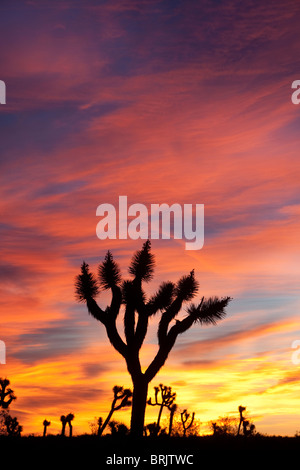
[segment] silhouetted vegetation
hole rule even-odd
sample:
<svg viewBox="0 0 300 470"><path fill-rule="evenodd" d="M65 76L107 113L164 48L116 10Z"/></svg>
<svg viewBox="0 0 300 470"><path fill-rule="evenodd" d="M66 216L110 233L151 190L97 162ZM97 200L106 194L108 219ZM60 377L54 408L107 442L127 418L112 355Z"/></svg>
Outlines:
<svg viewBox="0 0 300 470"><path fill-rule="evenodd" d="M254 424L249 422L248 420L244 420L243 423L243 433L245 437L253 435L255 432L255 426Z"/></svg>
<svg viewBox="0 0 300 470"><path fill-rule="evenodd" d="M75 414L69 413L66 417L66 424L70 425L69 426L69 437L73 437L72 436L73 429L72 422L75 416L73 415Z"/></svg>
<svg viewBox="0 0 300 470"><path fill-rule="evenodd" d="M177 406L174 402L169 408L170 412L169 422L169 426L168 435L171 436L172 434L173 424L174 418L174 414L175 414L177 410Z"/></svg>
<svg viewBox="0 0 300 470"><path fill-rule="evenodd" d="M62 424L61 436L65 436L66 425L68 424L69 428L69 437L72 437L72 433L73 429L72 422L74 418L74 414L70 413L67 416L63 415L60 418L60 420Z"/></svg>
<svg viewBox="0 0 300 470"><path fill-rule="evenodd" d="M113 389L113 393L114 395L112 403L111 408L106 419L102 425L102 418L99 418L99 421L98 436L102 435L104 430L108 424L114 412L121 409L122 408L130 406L131 404L132 391L129 389L125 389L121 386L114 386ZM100 424L101 422L101 426L100 428Z"/></svg>
<svg viewBox="0 0 300 470"><path fill-rule="evenodd" d="M111 435L120 437L129 435L129 428L123 423L116 421L111 421L109 424L110 429L111 431Z"/></svg>
<svg viewBox="0 0 300 470"><path fill-rule="evenodd" d="M214 466L224 464L225 459L233 455L239 459L243 459L245 455L268 455L267 464L271 465L272 457L280 453L285 456L298 456L299 440L297 435L293 438L271 437L255 434L255 427L245 415L246 407L238 407L239 418L224 416L210 423L214 434L210 436L200 436L200 422L196 422L195 413L188 413L186 409L176 415L175 394L171 388L160 384L155 390L154 401L148 400L149 404L158 405L160 418L164 407L170 411L170 420L166 418L167 426L161 427L161 420L146 425L144 437L139 440L134 439L130 436L128 427L123 423L111 420L112 412L129 405L132 394L131 390L116 386L112 389L114 394L111 409L105 423L110 429L110 434L103 435L100 441L95 435L88 435L72 437L72 423L75 416L71 413L61 416L62 430L61 434L65 436L66 426L69 425L69 434L72 439L62 439L58 436L46 435L47 427L51 424L46 418L43 422L44 429L43 437L20 437L22 429L17 419L10 416L7 407L0 412L0 444L7 454L13 454L16 463L15 455L23 459L24 454L36 455L43 452L47 457L47 461L56 462L62 455L66 455L66 460L69 465L76 463L79 455L88 455L94 461L98 461L101 468L105 466L107 458L113 455L128 455L139 456L143 462L143 468L154 468L149 462L150 455L191 455L195 466L200 467L204 460L213 457ZM98 429L104 425L102 418L95 418L93 424L93 433L97 435ZM9 393L9 385L5 382L5 389L7 394L4 399L6 403L13 395L12 389ZM244 435L239 437L238 431L239 423Z"/></svg>
<svg viewBox="0 0 300 470"><path fill-rule="evenodd" d="M141 250L135 253L129 267L129 273L133 276L132 280L122 281L120 270L109 250L104 260L98 269L98 278L89 271L89 266L84 262L81 267L81 273L77 276L75 284L77 301L86 303L89 313L104 325L109 339L114 348L124 357L133 385L133 397L131 417L131 434L140 438L143 434L145 413L148 389L149 384L164 364L179 335L185 332L195 323L214 325L225 316L225 309L231 299L227 297L221 299L214 297L206 299L202 298L199 304L191 304L186 308L187 316L181 320L176 319L185 302L192 300L198 292L199 285L195 278L193 269L188 275L182 276L176 284L172 282L163 282L156 293L148 299L143 289L143 283L147 283L152 279L154 271L154 257L151 251L149 239L143 246ZM139 354L147 333L149 319L160 311L161 314L158 329L158 352L146 370L142 373ZM101 289L111 291L112 297L110 305L104 310L100 308L95 299ZM116 322L122 303L124 307L124 326L125 342L121 337L118 331Z"/></svg>
<svg viewBox="0 0 300 470"><path fill-rule="evenodd" d="M15 417L13 418L7 411L5 412L4 413L4 423L6 430L8 436L20 436L22 431L22 427L19 423L17 418Z"/></svg>
<svg viewBox="0 0 300 470"><path fill-rule="evenodd" d="M242 424L245 418L243 417L243 413L246 409L245 407L241 406L240 405L238 409L240 417L238 429L237 434L238 436L240 433L241 424Z"/></svg>
<svg viewBox="0 0 300 470"><path fill-rule="evenodd" d="M43 432L43 437L45 437L47 432L47 427L51 425L51 422L46 420L46 418L43 422L44 429Z"/></svg>
<svg viewBox="0 0 300 470"><path fill-rule="evenodd" d="M94 419L93 420L88 422L91 432L92 435L98 435L99 430L100 430L103 423L103 421L102 417L94 417Z"/></svg>
<svg viewBox="0 0 300 470"><path fill-rule="evenodd" d="M237 435L238 422L237 418L233 417L225 416L220 416L218 419L209 423L211 430L212 431L214 436L233 436Z"/></svg>
<svg viewBox="0 0 300 470"><path fill-rule="evenodd" d="M161 432L161 430L164 434L165 430L162 430L160 425L157 425L157 422L151 422L153 423L148 423L144 428L144 433L143 433L146 438L148 436L153 437L157 437Z"/></svg>
<svg viewBox="0 0 300 470"><path fill-rule="evenodd" d="M4 379L0 378L0 408L2 409L0 412L0 434L4 435L13 436L20 436L22 431L22 427L19 423L17 417L12 417L9 412L8 409L10 405L16 398L13 390L9 387L10 383L9 379Z"/></svg>
<svg viewBox="0 0 300 470"><path fill-rule="evenodd" d="M10 383L10 381L9 380L5 378L5 379L0 378L0 408L5 409L7 409L13 401L13 400L17 400L13 390L9 387Z"/></svg>
<svg viewBox="0 0 300 470"><path fill-rule="evenodd" d="M155 392L155 396L153 404L151 397L148 399L147 403L152 406L159 406L159 411L157 420L156 425L156 433L158 434L160 430L160 422L164 406L170 410L171 407L176 397L176 392L172 393L172 391L171 387L165 386L161 384L160 383L159 387L154 387ZM158 396L160 393L160 402ZM154 429L153 432L155 432Z"/></svg>
<svg viewBox="0 0 300 470"><path fill-rule="evenodd" d="M97 420L97 435L100 436L102 432L102 429L103 421L102 417L99 417Z"/></svg>
<svg viewBox="0 0 300 470"><path fill-rule="evenodd" d="M183 434L185 438L186 436L187 431L192 425L195 417L195 413L193 412L191 416L187 411L188 410L184 410L180 415L183 428Z"/></svg>
<svg viewBox="0 0 300 470"><path fill-rule="evenodd" d="M60 420L62 424L61 436L65 436L65 432L66 424L67 424L66 417L65 415L61 415L60 418Z"/></svg>
<svg viewBox="0 0 300 470"><path fill-rule="evenodd" d="M253 435L255 432L255 425L249 421L249 418L246 418L243 414L244 411L246 411L246 407L240 406L239 406L238 410L240 415L240 419L238 429L237 435L241 434L240 433L241 423L243 427L243 434L245 437Z"/></svg>

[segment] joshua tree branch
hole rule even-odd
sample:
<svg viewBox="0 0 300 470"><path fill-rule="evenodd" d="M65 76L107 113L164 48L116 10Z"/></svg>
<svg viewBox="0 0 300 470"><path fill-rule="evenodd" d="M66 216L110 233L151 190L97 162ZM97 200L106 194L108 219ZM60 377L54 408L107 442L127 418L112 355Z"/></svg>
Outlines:
<svg viewBox="0 0 300 470"><path fill-rule="evenodd" d="M171 282L163 282L160 286L158 292L152 296L146 305L148 316L155 315L159 310L163 310L168 308L173 300L175 285Z"/></svg>
<svg viewBox="0 0 300 470"><path fill-rule="evenodd" d="M98 305L96 301L92 298L88 298L86 301L89 312L99 321L106 327L107 334L109 339L111 343L118 352L125 358L127 352L126 345L121 338L117 330L116 325L116 319L119 309L121 302L121 290L117 287L111 291L113 295L111 305L106 311L103 311Z"/></svg>
<svg viewBox="0 0 300 470"><path fill-rule="evenodd" d="M108 310L109 311L109 315L116 319L119 313L122 301L122 294L121 290L119 286L114 286L111 288L112 296L111 304Z"/></svg>
<svg viewBox="0 0 300 470"><path fill-rule="evenodd" d="M192 270L189 275L181 277L177 284L175 289L173 289L176 295L175 299L173 301L169 307L163 312L159 326L158 331L158 336L159 344L162 344L165 339L167 335L170 323L180 311L182 307L183 302L187 301L194 297L198 290L198 283L194 277L194 270Z"/></svg>
<svg viewBox="0 0 300 470"><path fill-rule="evenodd" d="M99 321L105 325L107 320L107 313L100 308L97 303L92 297L86 299L86 301L87 307L90 314Z"/></svg>
<svg viewBox="0 0 300 470"><path fill-rule="evenodd" d="M115 319L108 319L110 320L105 323L108 338L115 349L125 358L126 358L127 354L127 346L122 339L119 334L117 330Z"/></svg>
<svg viewBox="0 0 300 470"><path fill-rule="evenodd" d="M175 317L178 304L174 310L170 310L166 315L164 321L162 317L159 327L160 329L159 336L159 349L155 357L145 373L146 378L150 382L164 364L170 352L176 341L178 335L186 331L197 321L204 323L216 323L216 321L222 319L225 315L225 308L231 298L227 297L220 300L217 298L211 298L206 301L203 298L198 306L193 306L193 308L189 309L189 314L182 320L175 323L167 333L167 329L171 320ZM173 309L173 305L177 300L179 304L179 299L177 297L170 308Z"/></svg>
<svg viewBox="0 0 300 470"><path fill-rule="evenodd" d="M145 372L145 377L148 383L153 379L160 369L164 364L171 350L175 343L177 336L177 332L171 328L170 332L167 335L164 341L160 345L159 349L155 357Z"/></svg>
<svg viewBox="0 0 300 470"><path fill-rule="evenodd" d="M179 312L182 306L182 299L177 296L175 300L172 303L169 308L166 309L162 314L158 329L158 340L160 345L164 342L167 336L167 335L170 322L172 321Z"/></svg>

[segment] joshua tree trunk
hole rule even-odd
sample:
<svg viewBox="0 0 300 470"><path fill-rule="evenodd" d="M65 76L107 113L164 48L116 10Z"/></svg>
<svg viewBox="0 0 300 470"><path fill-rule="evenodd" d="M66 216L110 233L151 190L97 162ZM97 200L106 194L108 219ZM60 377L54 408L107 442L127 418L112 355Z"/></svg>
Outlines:
<svg viewBox="0 0 300 470"><path fill-rule="evenodd" d="M148 382L142 377L134 380L133 385L132 413L131 416L131 434L135 437L141 437L143 434L144 423L145 413L147 400L148 386Z"/></svg>
<svg viewBox="0 0 300 470"><path fill-rule="evenodd" d="M170 409L170 413L169 428L168 434L170 437L172 433L173 421L174 415L177 409L177 405L175 404L173 404Z"/></svg>
<svg viewBox="0 0 300 470"><path fill-rule="evenodd" d="M104 430L109 422L114 412L114 410L112 407L108 415L98 432L98 436L101 436L103 434Z"/></svg>
<svg viewBox="0 0 300 470"><path fill-rule="evenodd" d="M47 428L51 423L52 422L48 421L45 419L43 422L44 427L43 436L44 437L45 437L47 432Z"/></svg>

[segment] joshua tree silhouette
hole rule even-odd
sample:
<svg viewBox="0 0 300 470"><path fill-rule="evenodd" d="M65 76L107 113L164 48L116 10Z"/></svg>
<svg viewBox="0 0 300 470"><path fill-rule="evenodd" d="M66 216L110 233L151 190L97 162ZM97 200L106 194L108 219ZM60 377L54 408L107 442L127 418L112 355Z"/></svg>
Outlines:
<svg viewBox="0 0 300 470"><path fill-rule="evenodd" d="M211 426L213 431L213 435L215 436L221 434L221 430L219 426L218 426L216 422L211 422Z"/></svg>
<svg viewBox="0 0 300 470"><path fill-rule="evenodd" d="M246 407L240 406L239 405L238 409L240 417L240 418L237 434L238 435L240 434L240 430L241 426L245 419L243 415L243 413L246 409Z"/></svg>
<svg viewBox="0 0 300 470"><path fill-rule="evenodd" d="M237 418L229 416L219 416L218 420L209 422L210 427L213 432L213 435L219 435L217 436L224 435L235 435L237 434L238 422Z"/></svg>
<svg viewBox="0 0 300 470"><path fill-rule="evenodd" d="M72 437L72 433L73 427L71 422L72 422L74 418L74 414L70 413L66 416L66 423L68 423L69 427L69 437Z"/></svg>
<svg viewBox="0 0 300 470"><path fill-rule="evenodd" d="M1 420L3 424L6 429L7 434L10 436L20 436L22 431L22 427L15 416L14 418L9 414L8 409L12 401L16 399L16 397L13 390L9 387L10 383L9 379L4 379L0 378L0 408L2 408L1 415Z"/></svg>
<svg viewBox="0 0 300 470"><path fill-rule="evenodd" d="M47 427L50 426L51 422L46 420L46 418L43 422L44 429L43 433L43 437L45 437L47 432Z"/></svg>
<svg viewBox="0 0 300 470"><path fill-rule="evenodd" d="M12 401L16 399L16 397L13 391L10 387L9 389L10 382L8 379L4 379L0 378L0 405L3 409L7 409L12 402Z"/></svg>
<svg viewBox="0 0 300 470"><path fill-rule="evenodd" d="M61 436L65 436L65 430L67 423L69 426L69 436L72 437L72 433L73 427L71 422L72 422L74 418L74 414L70 413L67 416L63 415L60 418L61 423L62 421L62 427Z"/></svg>
<svg viewBox="0 0 300 470"><path fill-rule="evenodd" d="M125 424L115 421L111 421L109 424L109 425L111 432L112 435L121 437L124 436L128 435L129 431L129 430Z"/></svg>
<svg viewBox="0 0 300 470"><path fill-rule="evenodd" d="M10 414L6 413L4 424L5 424L7 430L7 434L10 436L20 436L23 428L22 427L19 423L16 417L13 418Z"/></svg>
<svg viewBox="0 0 300 470"><path fill-rule="evenodd" d="M133 279L122 282L119 268L109 250L103 262L98 269L98 280L89 270L89 266L84 261L81 267L81 273L77 277L75 282L77 301L86 303L89 313L105 326L108 338L113 346L124 358L133 383L133 397L131 419L131 434L138 437L143 435L145 413L148 389L148 385L164 364L179 335L188 330L194 323L207 324L214 324L225 316L225 308L230 300L229 296L221 299L215 297L201 300L199 304L191 304L187 309L187 316L183 319L174 321L184 303L191 300L198 291L198 283L195 278L193 269L188 276L182 276L176 284L172 282L163 282L156 293L147 300L142 284L151 280L153 276L154 266L154 258L149 239L141 249L134 254L129 269ZM147 332L149 319L159 311L162 312L158 328L158 352L146 370L142 372L139 354ZM110 289L112 296L110 305L104 310L96 303L95 299L101 288L105 290ZM125 306L124 323L125 341L120 337L116 323L122 302Z"/></svg>
<svg viewBox="0 0 300 470"><path fill-rule="evenodd" d="M155 393L155 400L152 404L152 401L150 397L147 403L152 406L158 406L160 407L158 415L157 423L156 424L157 430L157 434L158 434L160 427L160 421L162 413L164 407L170 408L172 405L176 397L176 392L172 393L172 391L171 387L163 386L165 385L160 384L159 387L154 387ZM160 403L158 400L158 395L160 391L161 401Z"/></svg>
<svg viewBox="0 0 300 470"><path fill-rule="evenodd" d="M132 391L129 389L124 389L123 387L119 386L114 386L113 389L114 397L112 403L111 408L106 419L102 425L102 418L99 418L99 421L98 436L101 436L103 432L110 420L114 412L124 407L130 406L131 404ZM118 400L121 403L117 404Z"/></svg>
<svg viewBox="0 0 300 470"><path fill-rule="evenodd" d="M97 434L98 436L102 435L99 433L101 433L101 429L103 424L103 420L102 417L99 417L97 420L98 429Z"/></svg>
<svg viewBox="0 0 300 470"><path fill-rule="evenodd" d="M62 427L61 436L65 436L65 428L67 423L66 418L65 414L64 416L63 414L60 418L60 420L62 423Z"/></svg>
<svg viewBox="0 0 300 470"><path fill-rule="evenodd" d="M170 412L169 425L168 435L171 436L172 432L173 422L174 415L177 410L177 406L176 404L172 404L169 408Z"/></svg>
<svg viewBox="0 0 300 470"><path fill-rule="evenodd" d="M239 409L240 419L237 434L238 436L240 433L241 424L243 427L243 434L245 437L253 435L255 431L255 425L243 416L243 413L246 409L246 407L239 406L238 411Z"/></svg>
<svg viewBox="0 0 300 470"><path fill-rule="evenodd" d="M189 413L187 413L187 410L184 410L181 414L181 420L183 428L183 433L185 438L187 430L192 426L194 420L195 414L193 411L192 415L191 417ZM187 424L187 423L190 417L190 421L189 424Z"/></svg>

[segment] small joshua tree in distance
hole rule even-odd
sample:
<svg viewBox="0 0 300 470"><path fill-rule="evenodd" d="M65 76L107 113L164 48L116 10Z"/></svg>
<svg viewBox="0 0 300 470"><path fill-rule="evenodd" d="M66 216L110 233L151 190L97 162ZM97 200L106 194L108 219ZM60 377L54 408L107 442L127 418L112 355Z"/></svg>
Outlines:
<svg viewBox="0 0 300 470"><path fill-rule="evenodd" d="M238 429L237 434L238 435L240 434L240 430L241 426L245 419L245 416L244 418L243 413L246 409L246 407L240 406L239 405L238 409L240 417Z"/></svg>
<svg viewBox="0 0 300 470"><path fill-rule="evenodd" d="M60 418L61 424L62 422L62 427L61 436L65 436L65 428L67 423L66 418L65 414L64 416L63 414Z"/></svg>
<svg viewBox="0 0 300 470"><path fill-rule="evenodd" d="M171 436L172 432L173 424L174 415L177 410L177 405L175 403L170 406L169 407L170 412L169 425L168 435Z"/></svg>
<svg viewBox="0 0 300 470"><path fill-rule="evenodd" d="M98 429L97 431L97 435L100 436L102 432L103 418L101 417L100 416L97 420Z"/></svg>
<svg viewBox="0 0 300 470"><path fill-rule="evenodd" d="M102 418L99 418L99 421L98 436L102 435L104 430L109 422L114 412L124 407L130 406L131 404L132 391L129 389L125 389L121 386L114 386L113 389L113 393L114 395L110 410L106 419L102 425Z"/></svg>
<svg viewBox="0 0 300 470"><path fill-rule="evenodd" d="M0 408L7 409L9 409L8 408L12 402L12 401L16 399L16 397L13 390L9 387L10 383L10 381L9 380L5 378L5 379L0 378Z"/></svg>
<svg viewBox="0 0 300 470"><path fill-rule="evenodd" d="M176 397L176 393L172 391L171 387L165 386L162 384L160 384L159 387L154 387L155 393L155 398L153 404L151 398L151 396L149 399L147 403L152 406L160 406L159 410L157 422L156 424L157 428L157 434L158 434L160 427L160 421L162 413L164 407L170 408L172 405ZM159 402L158 396L159 392L160 394L161 401Z"/></svg>
<svg viewBox="0 0 300 470"><path fill-rule="evenodd" d="M43 433L43 437L45 437L47 432L47 427L50 426L51 422L46 420L46 418L43 422L44 429Z"/></svg>
<svg viewBox="0 0 300 470"><path fill-rule="evenodd" d="M195 415L194 411L190 417L190 414L186 411L188 410L184 410L181 414L181 420L183 428L183 434L185 438L188 429L191 428L192 425L194 420ZM188 423L189 418L190 418L190 422Z"/></svg>
<svg viewBox="0 0 300 470"><path fill-rule="evenodd" d="M75 416L73 415L75 414L69 413L66 417L66 423L68 423L69 427L69 437L72 437L72 433L73 429L72 422Z"/></svg>
<svg viewBox="0 0 300 470"><path fill-rule="evenodd" d="M19 423L16 417L13 418L10 414L6 412L5 421L4 420L7 431L7 434L10 436L20 436L23 428Z"/></svg>
<svg viewBox="0 0 300 470"><path fill-rule="evenodd" d="M240 435L240 429L242 424L243 428L243 435L246 436L244 437L253 435L255 432L255 425L248 420L243 414L244 411L246 411L246 407L241 406L240 405L238 409L240 416L239 424L238 428L237 435Z"/></svg>

